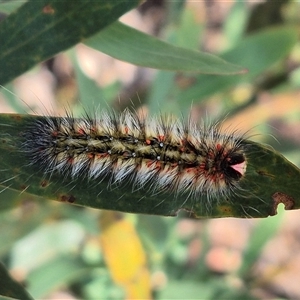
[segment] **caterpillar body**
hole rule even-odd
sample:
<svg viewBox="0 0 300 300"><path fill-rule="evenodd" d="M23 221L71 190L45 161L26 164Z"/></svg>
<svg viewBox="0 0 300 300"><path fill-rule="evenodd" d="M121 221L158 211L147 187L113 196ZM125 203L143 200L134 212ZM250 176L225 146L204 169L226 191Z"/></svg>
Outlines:
<svg viewBox="0 0 300 300"><path fill-rule="evenodd" d="M109 185L116 185L131 182L134 190L146 187L153 192L169 192L177 194L185 194L187 198L196 199L200 196L206 195L208 199L218 199L238 194L240 187L240 182L245 175L247 164L247 158L245 152L244 138L234 133L221 133L219 124L207 126L199 126L191 122L186 125L170 116L162 116L145 119L132 112L126 110L119 114L104 112L94 117L76 118L71 116L63 117L49 117L32 122L24 131L22 149L27 155L31 164L38 165L43 172L47 174L57 173L74 178L85 177L90 180L101 181L105 178L109 178Z"/></svg>

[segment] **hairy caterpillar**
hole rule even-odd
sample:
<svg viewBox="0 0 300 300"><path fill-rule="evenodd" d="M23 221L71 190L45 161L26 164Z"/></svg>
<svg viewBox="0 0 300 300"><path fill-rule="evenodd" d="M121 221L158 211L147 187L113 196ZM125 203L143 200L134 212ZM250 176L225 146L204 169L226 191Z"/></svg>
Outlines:
<svg viewBox="0 0 300 300"><path fill-rule="evenodd" d="M30 164L37 165L46 173L51 174L55 172L74 178L85 177L90 180L101 181L105 178L109 178L109 185L116 185L131 182L135 190L146 186L154 193L167 191L176 194L185 194L187 198L194 198L205 195L209 198L226 198L237 194L240 189L240 182L243 178L246 171L247 161L243 136L238 136L235 132L226 134L220 132L219 124L207 126L198 126L190 122L186 125L170 116L161 116L144 119L126 109L121 114L103 112L93 118L89 116L77 119L71 116L63 117L49 117L32 123L24 130L22 148L29 158Z"/></svg>

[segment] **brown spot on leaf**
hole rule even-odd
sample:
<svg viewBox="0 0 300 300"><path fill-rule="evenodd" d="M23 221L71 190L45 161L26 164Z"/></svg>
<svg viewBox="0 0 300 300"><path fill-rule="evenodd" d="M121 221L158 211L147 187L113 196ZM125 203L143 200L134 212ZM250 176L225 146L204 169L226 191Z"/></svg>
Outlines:
<svg viewBox="0 0 300 300"><path fill-rule="evenodd" d="M40 186L44 188L48 186L49 184L47 180L42 180L40 184Z"/></svg>
<svg viewBox="0 0 300 300"><path fill-rule="evenodd" d="M257 173L262 176L273 177L274 179L275 176L271 174L270 175L267 171L263 170L258 170Z"/></svg>
<svg viewBox="0 0 300 300"><path fill-rule="evenodd" d="M74 203L76 199L73 195L64 194L59 196L59 200L62 202Z"/></svg>
<svg viewBox="0 0 300 300"><path fill-rule="evenodd" d="M273 204L272 211L270 215L272 216L277 214L277 208L280 203L283 203L285 207L285 210L290 210L294 208L295 202L293 198L292 197L280 192L277 192L272 195L273 200Z"/></svg>
<svg viewBox="0 0 300 300"><path fill-rule="evenodd" d="M221 216L224 217L233 216L233 214L232 207L231 207L227 205L219 205L218 207L218 211L219 211Z"/></svg>
<svg viewBox="0 0 300 300"><path fill-rule="evenodd" d="M21 121L22 120L22 116L19 114L11 114L10 116L13 120L17 121Z"/></svg>
<svg viewBox="0 0 300 300"><path fill-rule="evenodd" d="M23 192L24 191L29 187L26 185L21 185L20 188Z"/></svg>
<svg viewBox="0 0 300 300"><path fill-rule="evenodd" d="M52 7L51 5L45 5L47 6L43 7L43 13L46 14L54 14L55 12L55 11Z"/></svg>

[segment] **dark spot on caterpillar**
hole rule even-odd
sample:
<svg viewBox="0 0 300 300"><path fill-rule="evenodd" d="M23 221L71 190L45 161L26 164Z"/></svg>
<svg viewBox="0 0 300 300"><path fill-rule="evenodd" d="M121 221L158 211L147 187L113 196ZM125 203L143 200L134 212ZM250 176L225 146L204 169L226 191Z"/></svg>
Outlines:
<svg viewBox="0 0 300 300"><path fill-rule="evenodd" d="M59 201L63 202L74 203L76 199L73 195L64 194L59 196Z"/></svg>

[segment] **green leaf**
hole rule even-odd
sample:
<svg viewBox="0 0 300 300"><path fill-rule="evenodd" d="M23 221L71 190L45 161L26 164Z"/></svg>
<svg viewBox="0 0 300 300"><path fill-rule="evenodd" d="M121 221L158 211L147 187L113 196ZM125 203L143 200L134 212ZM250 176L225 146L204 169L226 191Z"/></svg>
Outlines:
<svg viewBox="0 0 300 300"><path fill-rule="evenodd" d="M16 10L18 8L26 2L27 1L0 1L0 11L5 14L9 14Z"/></svg>
<svg viewBox="0 0 300 300"><path fill-rule="evenodd" d="M78 249L83 241L84 235L83 227L73 220L62 220L64 221L53 222L50 224L46 223L41 225L41 223L28 234L16 242L10 254L11 255L10 266L13 270L16 267L22 268L24 271L34 269L38 267L45 261L50 258L58 255L58 253L70 253L76 249ZM42 253L48 253L45 258Z"/></svg>
<svg viewBox="0 0 300 300"><path fill-rule="evenodd" d="M28 277L28 289L33 296L37 299L47 296L48 293L65 285L79 279L89 275L90 268L85 265L78 257L66 256L61 255L49 261L40 267L31 272Z"/></svg>
<svg viewBox="0 0 300 300"><path fill-rule="evenodd" d="M181 208L190 211L194 217L265 217L276 214L277 205L282 202L286 209L300 209L300 189L299 185L300 179L300 170L274 150L262 145L246 140L244 141L247 169L244 177L240 180L241 192L228 199L222 199L212 202L205 196L195 200L178 195L176 196L164 193L152 195L149 190L138 190L133 192L130 185L124 185L117 188L108 188L109 184L107 180L89 180L82 178L70 179L67 175L63 176L59 174L44 175L38 166L30 165L25 156L20 150L21 134L28 126L32 122L37 120L44 121L45 117L25 115L13 115L1 114L0 119L0 148L1 152L0 171L0 207L12 207L23 198L40 200L49 199L88 207L136 213L175 216Z"/></svg>
<svg viewBox="0 0 300 300"><path fill-rule="evenodd" d="M197 102L206 98L216 93L221 92L229 88L242 82L249 82L254 80L259 75L280 60L287 56L298 39L298 33L296 28L286 27L274 27L276 28L267 29L251 35L243 39L233 48L224 53L221 57L229 61L233 61L237 64L245 66L249 71L248 73L242 76L237 76L223 77L208 75L200 75L192 79L193 84L187 89L179 89L178 94L178 98L187 109L189 109L192 102Z"/></svg>
<svg viewBox="0 0 300 300"><path fill-rule="evenodd" d="M271 239L275 235L279 228L282 223L283 218L284 214L280 213L276 218L259 220L261 221L256 225L251 234L250 239L246 248L244 249L242 265L238 271L239 276L247 280L251 273L251 271L254 265L258 260L261 255L263 248Z"/></svg>
<svg viewBox="0 0 300 300"><path fill-rule="evenodd" d="M234 3L231 8L227 17L223 25L223 29L224 35L230 45L235 45L241 38L246 30L246 28L250 14L251 10L250 11L248 7L246 1L242 0ZM239 24L239 26L236 25Z"/></svg>
<svg viewBox="0 0 300 300"><path fill-rule="evenodd" d="M0 297L2 296L6 296L8 300L9 299L14 299L31 300L33 299L23 287L21 284L12 279L3 264L0 263Z"/></svg>
<svg viewBox="0 0 300 300"><path fill-rule="evenodd" d="M148 102L149 109L152 114L161 111L162 107L166 107L165 111L170 114L174 113L174 115L180 113L180 109L179 104L176 100L170 103L170 99L174 99L173 95L174 87L174 81L176 76L173 72L163 71L159 71L156 75L153 81L149 92L148 99L147 104Z"/></svg>
<svg viewBox="0 0 300 300"><path fill-rule="evenodd" d="M97 105L101 106L106 104L102 89L101 88L95 81L85 75L80 66L77 60L76 54L73 48L70 52L69 50L70 57L73 65L75 76L77 80L78 85L79 97L81 104L81 105L87 109L96 105L93 104L97 103Z"/></svg>
<svg viewBox="0 0 300 300"><path fill-rule="evenodd" d="M83 43L111 56L120 60L123 60L139 66L175 71L197 72L201 73L225 75L241 73L245 72L245 68L231 64L220 58L210 54L184 48L174 46L129 27L119 22L116 22L88 40Z"/></svg>
<svg viewBox="0 0 300 300"><path fill-rule="evenodd" d="M116 1L104 0L95 1L89 0L66 1L58 0L42 0L38 1L30 1L26 3L10 15L0 23L0 39L1 43L0 50L0 84L3 85L17 76L20 75L31 68L36 64L54 55L71 47L96 33L119 18L123 14L138 4L140 0L120 0Z"/></svg>
<svg viewBox="0 0 300 300"><path fill-rule="evenodd" d="M9 251L16 242L23 237L27 235L38 226L47 218L48 218L50 213L54 213L51 209L50 205L44 206L46 205L39 205L28 219L20 217L19 215L13 215L6 211L1 207L0 210L1 211L0 218L0 229L1 227L0 236L0 241L5 241L5 243L0 243L0 256L7 255ZM9 204L8 208L11 208L11 204ZM47 204L47 201L42 203ZM7 199L13 199L11 198L7 197ZM4 202L10 202L8 201L1 201ZM13 193L10 194L13 195Z"/></svg>
<svg viewBox="0 0 300 300"><path fill-rule="evenodd" d="M213 292L211 285L201 282L171 280L162 291L160 291L158 300L159 299L212 299L210 298Z"/></svg>
<svg viewBox="0 0 300 300"><path fill-rule="evenodd" d="M159 297L158 299L226 299L237 300L241 299L248 300L252 300L257 299L251 296L250 292L241 285L238 287L232 283L229 279L220 277L222 278L214 277L208 274L204 281L194 280L169 280L165 288L158 293Z"/></svg>

